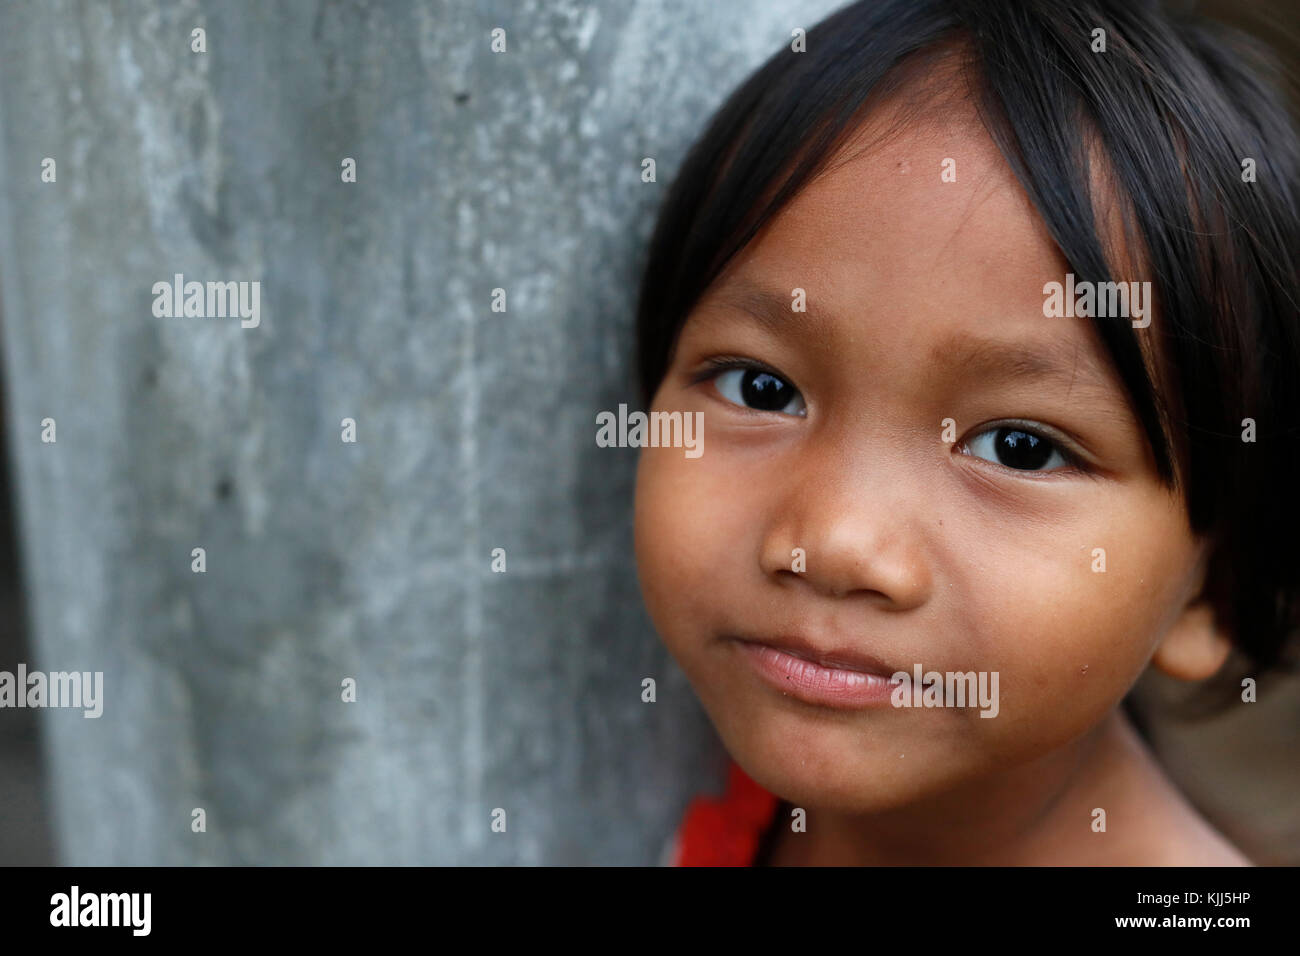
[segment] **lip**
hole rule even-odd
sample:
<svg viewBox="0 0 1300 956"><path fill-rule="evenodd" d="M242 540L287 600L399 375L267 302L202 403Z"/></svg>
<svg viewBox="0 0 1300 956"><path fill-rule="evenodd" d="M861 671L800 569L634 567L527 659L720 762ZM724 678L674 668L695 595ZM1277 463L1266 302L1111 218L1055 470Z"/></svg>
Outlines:
<svg viewBox="0 0 1300 956"><path fill-rule="evenodd" d="M875 658L848 650L820 651L799 637L759 641L736 638L741 653L765 682L782 693L815 705L837 708L864 708L888 703L895 685L890 682L890 675L897 672Z"/></svg>

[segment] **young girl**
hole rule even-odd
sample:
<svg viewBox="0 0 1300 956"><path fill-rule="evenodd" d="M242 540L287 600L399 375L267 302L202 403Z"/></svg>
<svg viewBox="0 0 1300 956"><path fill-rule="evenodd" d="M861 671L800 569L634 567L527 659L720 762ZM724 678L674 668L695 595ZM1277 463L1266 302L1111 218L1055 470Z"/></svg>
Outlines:
<svg viewBox="0 0 1300 956"><path fill-rule="evenodd" d="M1157 765L1120 705L1146 666L1191 682L1215 676L1235 644L1258 676L1276 663L1296 626L1300 345L1296 136L1266 57L1241 37L1178 19L1144 0L864 0L839 11L774 57L728 99L683 164L653 235L638 317L639 375L651 410L703 413L702 455L664 447L642 449L636 495L636 550L643 595L660 635L688 677L735 762L724 800L697 804L680 832L676 863L1241 865L1250 862L1190 806Z"/></svg>

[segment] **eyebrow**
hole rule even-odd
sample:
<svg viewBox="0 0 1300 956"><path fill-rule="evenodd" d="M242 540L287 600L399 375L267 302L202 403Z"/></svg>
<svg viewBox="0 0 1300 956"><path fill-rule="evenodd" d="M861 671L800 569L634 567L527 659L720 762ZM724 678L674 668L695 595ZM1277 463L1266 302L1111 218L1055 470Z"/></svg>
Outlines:
<svg viewBox="0 0 1300 956"><path fill-rule="evenodd" d="M738 277L728 281L717 289L713 296L719 304L742 312L755 319L769 331L788 334L792 329L811 332L823 322L823 316L805 301L807 312L797 312L793 310L793 288L787 293L778 292L758 285L746 278Z"/></svg>
<svg viewBox="0 0 1300 956"><path fill-rule="evenodd" d="M962 332L935 344L926 358L928 365L945 367L967 379L994 379L1002 381L1055 381L1079 389L1092 398L1116 400L1127 409L1123 390L1083 351L1062 338L1051 344L1041 343L1032 345ZM815 334L826 325L826 317L807 302L805 312L792 311L793 288L788 294L764 287L745 277L736 277L717 288L712 297L715 304L739 311L773 333L788 335L792 333Z"/></svg>
<svg viewBox="0 0 1300 956"><path fill-rule="evenodd" d="M1122 398L1112 381L1090 361L1084 351L1070 345L1063 339L1053 344L1038 344L1034 345L976 336L962 333L945 340L931 349L928 362L958 370L967 378L992 378L1007 381L1031 381L1056 380L1073 386L1077 385L1099 396Z"/></svg>

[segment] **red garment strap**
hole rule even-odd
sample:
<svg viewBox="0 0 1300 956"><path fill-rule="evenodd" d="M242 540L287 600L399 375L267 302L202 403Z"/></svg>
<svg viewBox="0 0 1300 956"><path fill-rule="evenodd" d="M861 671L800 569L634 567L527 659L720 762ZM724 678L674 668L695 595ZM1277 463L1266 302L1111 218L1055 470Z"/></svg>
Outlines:
<svg viewBox="0 0 1300 956"><path fill-rule="evenodd" d="M697 796L689 804L678 833L675 866L752 866L762 836L771 823L779 802L778 798L753 781L733 760L728 765L727 790L721 797Z"/></svg>

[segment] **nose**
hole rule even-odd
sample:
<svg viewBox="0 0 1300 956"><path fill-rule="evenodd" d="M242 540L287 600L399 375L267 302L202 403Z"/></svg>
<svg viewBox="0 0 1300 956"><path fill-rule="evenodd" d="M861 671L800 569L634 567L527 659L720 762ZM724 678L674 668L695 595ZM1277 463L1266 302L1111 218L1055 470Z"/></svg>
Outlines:
<svg viewBox="0 0 1300 956"><path fill-rule="evenodd" d="M831 454L830 461L792 470L782 499L762 540L760 561L763 573L783 586L805 587L829 598L862 597L884 609L902 611L925 604L932 590L932 574L925 547L924 534L928 497L915 476L905 476L900 469L874 465L851 469L843 459Z"/></svg>

